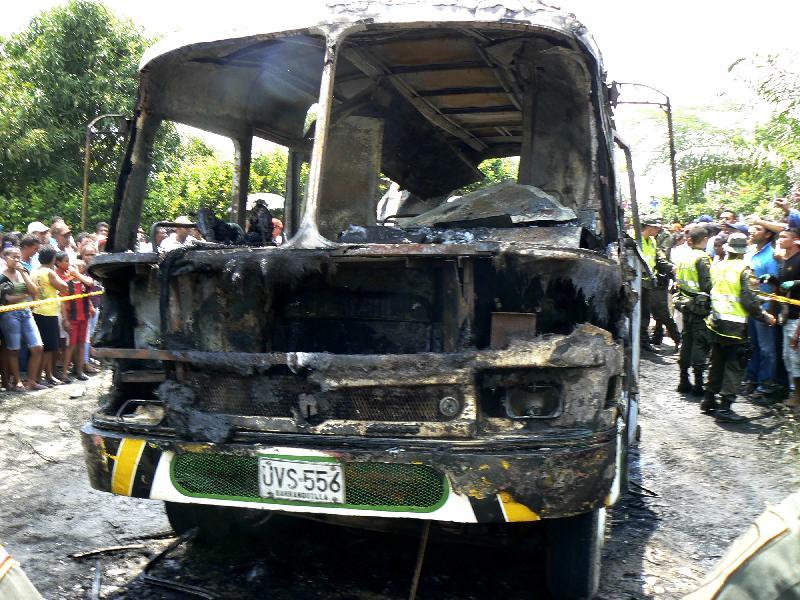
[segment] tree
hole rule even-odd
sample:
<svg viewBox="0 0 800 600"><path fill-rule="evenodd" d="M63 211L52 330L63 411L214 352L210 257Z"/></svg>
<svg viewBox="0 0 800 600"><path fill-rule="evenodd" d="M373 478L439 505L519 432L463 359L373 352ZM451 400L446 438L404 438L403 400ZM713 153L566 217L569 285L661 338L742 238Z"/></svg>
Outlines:
<svg viewBox="0 0 800 600"><path fill-rule="evenodd" d="M677 207L668 201L663 202L664 216L672 220L685 221L703 214L713 214L723 206L740 214L759 214L779 218L780 214L771 202L774 197L787 195L792 185L800 182L800 71L797 67L797 54L787 52L786 56L757 57L736 61L730 70L741 71L741 78L746 81L762 103L766 102L773 112L767 121L748 130L714 126L693 111L676 111L674 120L679 180L679 202ZM667 149L665 145L658 157L650 166L668 161Z"/></svg>
<svg viewBox="0 0 800 600"><path fill-rule="evenodd" d="M231 207L234 166L232 161L223 158L198 137L188 137L180 147L181 160L174 168L156 173L149 184L142 217L143 224L172 219L182 215L193 215L201 207L211 208L219 217L227 216ZM267 192L285 195L285 181L288 153L284 148L277 148L270 152L254 156L251 162L249 193Z"/></svg>
<svg viewBox="0 0 800 600"><path fill-rule="evenodd" d="M252 193L261 192L267 192L281 195L285 195L286 183L286 173L288 162L288 155L287 151L281 148L277 148L270 152L255 156L252 160L249 191Z"/></svg>
<svg viewBox="0 0 800 600"><path fill-rule="evenodd" d="M0 197L9 208L6 225L21 227L28 221L60 214L73 223L79 220L82 187L83 147L86 124L96 116L106 113L132 114L137 92L137 61L150 42L133 22L115 17L103 4L85 0L70 0L67 4L39 14L32 19L27 29L0 40L0 83L4 91L0 99ZM122 136L102 135L92 145L92 220L110 216L113 184L123 152ZM173 128L165 127L157 146L156 171L164 167L162 158L176 149L178 139Z"/></svg>
<svg viewBox="0 0 800 600"><path fill-rule="evenodd" d="M458 190L455 194L464 195L476 190L509 180L516 181L519 168L519 162L518 157L504 157L488 159L479 164L479 169L483 175L483 179Z"/></svg>

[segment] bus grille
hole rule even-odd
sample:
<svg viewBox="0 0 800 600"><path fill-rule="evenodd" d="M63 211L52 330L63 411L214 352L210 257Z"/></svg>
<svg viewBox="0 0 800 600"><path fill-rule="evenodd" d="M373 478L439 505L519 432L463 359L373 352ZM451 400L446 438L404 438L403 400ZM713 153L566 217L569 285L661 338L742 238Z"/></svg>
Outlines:
<svg viewBox="0 0 800 600"><path fill-rule="evenodd" d="M440 505L448 492L444 475L429 466L413 464L370 462L342 462L345 484L345 505L330 505L335 506L387 508L434 509ZM176 455L172 463L172 480L180 492L190 496L224 498L247 501L261 501L258 483L258 456L190 452Z"/></svg>
<svg viewBox="0 0 800 600"><path fill-rule="evenodd" d="M420 386L341 388L322 391L315 384L296 376L266 376L242 377L219 375L191 374L187 382L195 391L198 409L208 412L246 416L279 417L293 418L300 411L306 416L301 400L304 394L314 398L316 414L323 419L333 419L384 422L446 422L458 417L461 411L446 417L439 409L440 399L449 396L456 399L463 408L459 386L447 385L430 385Z"/></svg>

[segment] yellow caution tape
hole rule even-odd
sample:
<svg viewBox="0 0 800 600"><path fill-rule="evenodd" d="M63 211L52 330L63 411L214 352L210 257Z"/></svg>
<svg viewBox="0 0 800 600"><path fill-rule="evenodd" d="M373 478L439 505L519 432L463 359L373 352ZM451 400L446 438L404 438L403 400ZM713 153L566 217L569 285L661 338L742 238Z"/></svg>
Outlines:
<svg viewBox="0 0 800 600"><path fill-rule="evenodd" d="M51 303L57 303L94 296L102 295L105 292L101 290L82 294L77 294L52 298L18 303L7 305L0 305L0 313L8 312L27 308L31 308Z"/></svg>
<svg viewBox="0 0 800 600"><path fill-rule="evenodd" d="M800 300L793 299L782 296L775 294L764 292L758 292L757 295L762 299L767 300L771 300L776 301L780 303L792 304L793 305L800 306Z"/></svg>

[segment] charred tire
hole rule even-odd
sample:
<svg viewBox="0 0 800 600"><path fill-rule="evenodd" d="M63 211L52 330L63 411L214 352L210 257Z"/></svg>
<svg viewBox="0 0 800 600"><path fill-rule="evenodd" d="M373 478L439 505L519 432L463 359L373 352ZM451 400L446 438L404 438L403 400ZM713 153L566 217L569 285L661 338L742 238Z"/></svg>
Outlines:
<svg viewBox="0 0 800 600"><path fill-rule="evenodd" d="M595 597L599 584L600 568L605 526L605 509L601 508L588 513L546 522L548 550L546 567L548 592L552 598L567 599L585 599Z"/></svg>
<svg viewBox="0 0 800 600"><path fill-rule="evenodd" d="M271 513L264 511L258 510L169 502L165 502L165 509L168 520L173 530L180 535L194 528L198 528L197 539L212 542L245 537L257 536L261 527Z"/></svg>

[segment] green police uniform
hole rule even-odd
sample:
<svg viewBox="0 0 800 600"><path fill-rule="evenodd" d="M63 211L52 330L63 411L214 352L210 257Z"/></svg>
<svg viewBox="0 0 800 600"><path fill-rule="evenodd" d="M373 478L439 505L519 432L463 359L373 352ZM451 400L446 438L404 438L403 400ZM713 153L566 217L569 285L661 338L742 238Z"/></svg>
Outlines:
<svg viewBox="0 0 800 600"><path fill-rule="evenodd" d="M709 370L708 384L701 408L704 412L716 412L716 416L723 420L742 420L730 409L743 378L749 354L747 320L749 316L763 321L767 319L767 314L761 307L761 302L749 285L751 270L737 254L736 258L723 260L711 266L712 287L711 292L711 311L705 322L710 332L711 351L711 364ZM722 407L716 405L714 394L720 394Z"/></svg>
<svg viewBox="0 0 800 600"><path fill-rule="evenodd" d="M677 288L674 304L683 316L682 342L678 364L681 372L681 381L677 391L684 393L690 391L696 395L703 395L703 372L706 366L709 350L709 334L705 321L710 309L710 294L712 286L710 272L711 260L707 253L699 249L693 248L681 254L675 265ZM689 368L693 369L695 382L693 386L689 383Z"/></svg>
<svg viewBox="0 0 800 600"><path fill-rule="evenodd" d="M788 600L800 598L800 494L795 493L776 506L769 506L750 528L732 544L724 556L695 592L686 596L683 600Z"/></svg>
<svg viewBox="0 0 800 600"><path fill-rule="evenodd" d="M42 600L42 596L38 592L28 578L17 561L0 545L0 597L4 600Z"/></svg>
<svg viewBox="0 0 800 600"><path fill-rule="evenodd" d="M656 332L662 331L665 325L670 336L676 343L680 343L680 333L676 324L669 311L668 290L669 277L674 269L667 260L663 252L658 246L655 237L642 238L642 255L651 272L652 276L643 278L641 294L641 341L647 343L650 339L648 327L651 315L656 322Z"/></svg>

